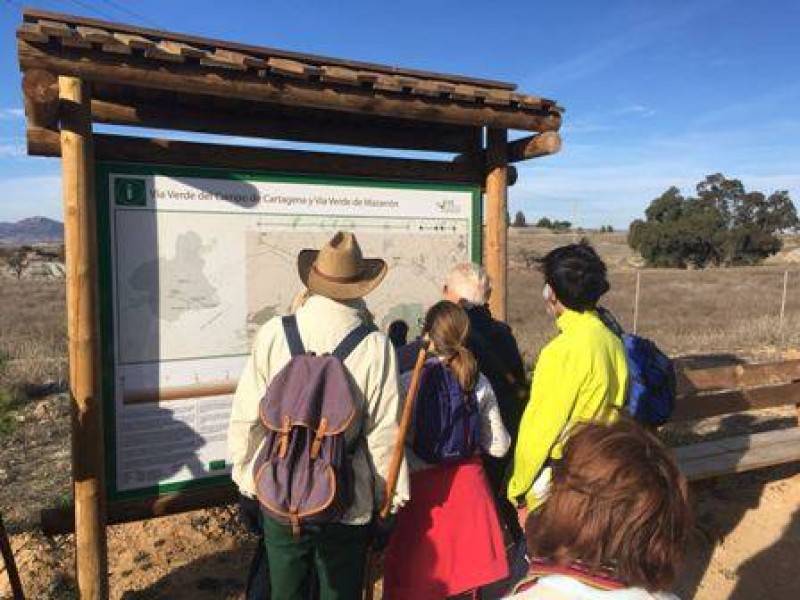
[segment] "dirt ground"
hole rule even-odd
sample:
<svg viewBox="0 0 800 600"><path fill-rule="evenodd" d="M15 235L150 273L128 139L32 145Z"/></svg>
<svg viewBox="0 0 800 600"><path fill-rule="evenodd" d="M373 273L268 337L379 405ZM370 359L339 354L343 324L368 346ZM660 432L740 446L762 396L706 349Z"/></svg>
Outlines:
<svg viewBox="0 0 800 600"><path fill-rule="evenodd" d="M790 600L800 597L800 574L797 568L800 551L800 466L785 466L742 475L722 478L692 487L697 524L676 589L682 599L717 600L728 598L736 600ZM244 581L257 541L244 532L237 522L234 508L199 511L153 520L110 527L108 532L111 597L115 599L140 600L150 599L199 600L226 598L243 599ZM59 536L49 539L34 530L12 535L12 545L21 571L26 592L30 598L64 599L75 597L73 536ZM8 598L9 592L4 581L0 585L0 598Z"/></svg>
<svg viewBox="0 0 800 600"><path fill-rule="evenodd" d="M697 524L675 591L685 600L752 599L800 599L800 463L697 483L692 490ZM642 276L639 330L694 365L727 364L744 360L800 357L791 347L800 347L800 293L789 294L784 331L779 331L775 296L780 294L784 269L792 269L790 285L800 286L799 265L781 264L754 269L693 272L647 271ZM47 538L38 529L38 510L70 503L69 406L64 393L34 399L15 399L10 409L0 407L0 505L28 598L47 599L75 598L74 539L70 535ZM234 506L110 527L108 531L110 583L113 599L193 599L242 598L246 573L257 541L240 526ZM24 282L19 286L0 284L0 305L21 310L16 316L6 309L0 321L0 383L13 380L20 390L54 381L57 387L64 374L63 300L58 282ZM571 236L512 234L509 318L528 362L533 362L540 348L553 333L552 323L543 315L538 297L542 280L525 263ZM613 289L608 298L608 306L630 328L635 284L635 262L619 234L592 239L609 264ZM762 413L668 430L665 435L672 445L738 432L794 425L793 412ZM10 597L3 566L0 562L0 598Z"/></svg>

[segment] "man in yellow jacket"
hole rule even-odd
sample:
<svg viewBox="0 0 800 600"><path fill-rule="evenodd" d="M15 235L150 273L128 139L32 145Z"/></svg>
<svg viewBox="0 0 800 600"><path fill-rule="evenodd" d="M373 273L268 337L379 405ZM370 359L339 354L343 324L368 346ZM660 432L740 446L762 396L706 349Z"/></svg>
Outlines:
<svg viewBox="0 0 800 600"><path fill-rule="evenodd" d="M549 482L549 461L560 459L563 444L571 428L579 422L600 420L610 422L616 419L625 399L628 373L623 345L619 338L606 327L595 310L599 298L609 289L605 265L590 245L584 242L554 249L543 258L540 266L545 282L543 294L547 310L555 318L559 333L541 352L534 373L530 399L524 412L520 426L511 477L508 486L508 498L520 507L535 508L543 501Z"/></svg>

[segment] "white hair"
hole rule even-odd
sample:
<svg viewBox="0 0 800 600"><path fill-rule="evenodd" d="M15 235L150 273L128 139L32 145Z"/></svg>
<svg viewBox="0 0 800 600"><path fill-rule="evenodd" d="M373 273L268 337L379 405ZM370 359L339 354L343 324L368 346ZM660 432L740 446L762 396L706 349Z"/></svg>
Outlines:
<svg viewBox="0 0 800 600"><path fill-rule="evenodd" d="M488 275L482 266L472 263L461 263L453 267L448 274L445 284L451 293L469 306L481 306L487 303L491 290L491 284Z"/></svg>

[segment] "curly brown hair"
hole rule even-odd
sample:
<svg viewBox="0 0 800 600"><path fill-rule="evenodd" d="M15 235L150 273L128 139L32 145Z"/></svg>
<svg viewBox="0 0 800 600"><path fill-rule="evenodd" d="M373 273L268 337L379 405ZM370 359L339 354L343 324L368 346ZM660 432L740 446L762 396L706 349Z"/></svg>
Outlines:
<svg viewBox="0 0 800 600"><path fill-rule="evenodd" d="M610 573L626 585L645 588L649 591L666 590L674 580L692 524L691 510L687 497L687 484L669 451L659 439L628 418L612 424L589 423L578 426L565 445L563 459L554 465L550 492L543 506L529 517L525 528L530 555L562 565L579 564L591 571Z"/></svg>

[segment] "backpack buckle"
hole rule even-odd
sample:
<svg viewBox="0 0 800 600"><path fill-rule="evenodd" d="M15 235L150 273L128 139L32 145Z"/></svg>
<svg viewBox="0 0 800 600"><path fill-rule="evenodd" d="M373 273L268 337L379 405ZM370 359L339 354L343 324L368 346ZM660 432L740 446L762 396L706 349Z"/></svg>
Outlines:
<svg viewBox="0 0 800 600"><path fill-rule="evenodd" d="M292 530L293 537L299 537L301 530L299 522L299 517L297 507L291 507L289 513L289 518Z"/></svg>
<svg viewBox="0 0 800 600"><path fill-rule="evenodd" d="M284 415L283 420L283 427L281 431L278 453L278 457L284 460L288 452L289 439L291 428L291 420L288 415Z"/></svg>
<svg viewBox="0 0 800 600"><path fill-rule="evenodd" d="M311 460L315 460L318 456L321 448L322 439L327 428L328 422L327 418L323 417L320 421L320 423L315 435L315 438L312 444L310 455Z"/></svg>

